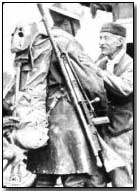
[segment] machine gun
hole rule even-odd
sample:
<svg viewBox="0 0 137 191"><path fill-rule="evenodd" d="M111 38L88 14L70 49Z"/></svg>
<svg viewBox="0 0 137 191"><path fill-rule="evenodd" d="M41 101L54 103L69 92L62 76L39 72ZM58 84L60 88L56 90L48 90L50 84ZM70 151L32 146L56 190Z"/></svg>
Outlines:
<svg viewBox="0 0 137 191"><path fill-rule="evenodd" d="M58 46L51 33L45 16L45 12L41 4L38 3L37 5L40 12L42 16L43 23L45 27L55 54L63 74L68 91L74 105L74 107L81 123L81 127L82 127L84 133L90 148L96 158L96 162L98 167L101 167L109 161L108 147L98 133L96 127L95 128L96 122L94 121L104 121L108 123L108 118L106 117L101 119L97 118L92 105L93 99L91 102L85 92L75 71L72 64L67 52L62 51L60 47ZM106 161L102 160L102 156L101 158L100 155L104 150L105 155L107 152L108 156L104 158L108 160ZM116 168L115 164L113 164L106 168L106 172L107 171L113 170L110 168ZM118 161L118 167L119 165L123 165L122 161ZM112 164L114 161L111 160ZM99 101L98 97L96 99ZM116 157L114 157L115 159L114 158L115 162ZM110 152L113 153L113 151Z"/></svg>

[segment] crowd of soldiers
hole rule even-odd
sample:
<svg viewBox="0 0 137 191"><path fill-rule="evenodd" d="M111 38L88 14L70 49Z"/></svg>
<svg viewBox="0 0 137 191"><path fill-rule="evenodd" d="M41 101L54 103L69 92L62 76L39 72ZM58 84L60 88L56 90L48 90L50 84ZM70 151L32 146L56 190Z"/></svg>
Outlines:
<svg viewBox="0 0 137 191"><path fill-rule="evenodd" d="M82 8L80 4L76 3L55 3L49 9L54 25L50 31L46 24L45 15L41 5L39 6L46 29L44 34L38 32L36 22L25 26L19 25L17 26L12 37L11 46L11 50L15 55L14 65L16 72L15 78L11 82L4 90L3 107L4 114L3 121L3 186L8 187L55 187L58 179L60 177L63 187L106 187L110 181L113 187L133 187L133 60L126 52L126 28L116 22L104 23L100 31L100 44L101 54L95 62L85 53L81 44L77 41L75 37L80 27L80 21L82 13ZM98 156L89 143L94 133L100 142L99 143L105 143L108 147L112 153L113 162L108 161L109 165L109 171L105 163L107 155L101 155L101 149ZM79 112L90 110L92 120L88 119L86 111L83 117L79 116ZM77 95L78 89L87 98L89 106L86 106L85 100L81 99L81 94ZM94 126L93 130L89 130L87 135L83 129L84 123L87 128ZM68 71L70 78L75 78L69 81L64 73L64 70ZM103 166L98 163L98 157L100 158ZM71 87L74 88L75 97L71 91ZM92 140L95 145L99 142ZM61 65L62 59L64 67ZM107 118L107 122L102 121Z"/></svg>

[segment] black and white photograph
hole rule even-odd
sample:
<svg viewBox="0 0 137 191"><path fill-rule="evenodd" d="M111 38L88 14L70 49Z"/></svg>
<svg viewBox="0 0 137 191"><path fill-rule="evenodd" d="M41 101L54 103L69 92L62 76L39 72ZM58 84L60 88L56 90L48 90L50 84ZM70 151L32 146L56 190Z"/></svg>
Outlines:
<svg viewBox="0 0 137 191"><path fill-rule="evenodd" d="M15 188L46 188L56 188L135 188L134 161L134 68L134 37L133 33L134 23L134 2L100 2L2 2L2 140L2 189Z"/></svg>

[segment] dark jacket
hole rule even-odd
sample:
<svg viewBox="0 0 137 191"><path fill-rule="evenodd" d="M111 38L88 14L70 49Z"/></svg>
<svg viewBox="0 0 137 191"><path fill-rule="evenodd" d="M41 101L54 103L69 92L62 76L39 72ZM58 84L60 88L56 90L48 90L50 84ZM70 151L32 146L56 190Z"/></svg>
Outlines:
<svg viewBox="0 0 137 191"><path fill-rule="evenodd" d="M113 74L109 74L106 70L106 66L107 62L105 58L105 57L102 56L102 58L98 59L97 63L100 68L103 69L103 77L105 84L106 89L109 102L109 116L111 121L111 125L108 129L109 135L116 136L125 132L132 129L133 127L132 123L131 122L133 118L133 61L131 57L125 53L121 57L120 61L114 66L114 72Z"/></svg>
<svg viewBox="0 0 137 191"><path fill-rule="evenodd" d="M88 146L85 136L71 100L66 89L64 81L63 76L58 63L54 54L50 55L51 50L43 47L46 47L49 41L48 37L39 35L35 40L32 46L33 54L31 55L36 55L37 51L41 52L36 56L40 59L41 54L44 54L46 59L50 59L50 65L46 67L48 68L46 73L45 71L45 77L47 77L47 113L51 106L54 101L55 97L60 96L61 97L53 109L50 113L49 120L49 141L47 146L33 151L29 151L28 162L28 169L36 173L49 174L58 174L60 175L65 174L86 173L91 174L96 173L96 165L95 158L92 153ZM53 33L56 40L59 46L62 50L66 50L69 54L71 58L75 59L75 63L80 65L75 65L75 67L82 80L82 83L85 84L85 88L87 92L91 92L91 98L95 98L99 93L103 100L103 94L105 98L103 82L100 78L95 75L91 75L92 73L89 68L82 66L77 61L78 57L76 56L83 51L79 43L69 34L57 28Z"/></svg>

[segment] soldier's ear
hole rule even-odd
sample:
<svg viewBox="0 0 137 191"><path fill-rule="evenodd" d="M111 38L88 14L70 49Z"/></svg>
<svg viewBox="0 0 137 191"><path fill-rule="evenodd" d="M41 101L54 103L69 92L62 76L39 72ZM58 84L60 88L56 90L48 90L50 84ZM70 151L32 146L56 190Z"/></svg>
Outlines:
<svg viewBox="0 0 137 191"><path fill-rule="evenodd" d="M125 39L123 37L119 36L118 39L117 44L119 47L123 45L125 41Z"/></svg>

